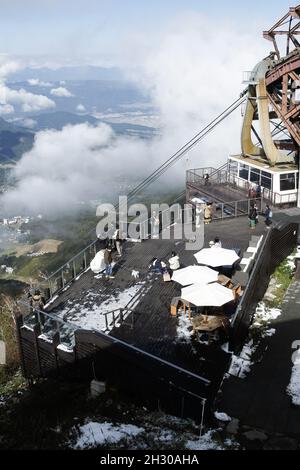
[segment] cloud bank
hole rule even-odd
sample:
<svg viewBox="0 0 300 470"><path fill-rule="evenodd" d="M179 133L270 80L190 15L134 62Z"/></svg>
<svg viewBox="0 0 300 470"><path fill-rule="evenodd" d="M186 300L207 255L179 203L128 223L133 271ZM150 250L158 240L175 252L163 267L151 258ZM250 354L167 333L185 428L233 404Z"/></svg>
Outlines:
<svg viewBox="0 0 300 470"><path fill-rule="evenodd" d="M21 88L17 90L12 89L3 84L0 83L0 103L6 105L16 105L20 106L23 112L35 112L47 109L53 108L56 106L54 101L43 95L35 94L26 91L25 89Z"/></svg>
<svg viewBox="0 0 300 470"><path fill-rule="evenodd" d="M61 131L53 130L45 130L36 134L34 145L31 151L25 153L16 169L15 175L19 181L17 188L7 193L4 197L4 205L7 211L17 208L19 212L24 211L50 213L54 214L67 209L74 209L80 201L92 199L96 196L110 197L113 190L117 194L120 185L124 179L132 178L133 167L139 173L144 166L145 148L143 142L125 137L117 138L109 125L103 124L95 127L85 123L72 126L65 126Z"/></svg>

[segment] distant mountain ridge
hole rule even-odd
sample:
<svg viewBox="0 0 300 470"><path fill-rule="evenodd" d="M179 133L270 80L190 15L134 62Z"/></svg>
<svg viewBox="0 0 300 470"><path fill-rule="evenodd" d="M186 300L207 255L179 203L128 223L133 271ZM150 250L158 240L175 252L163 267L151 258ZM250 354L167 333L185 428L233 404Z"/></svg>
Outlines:
<svg viewBox="0 0 300 470"><path fill-rule="evenodd" d="M122 71L117 67L104 67L89 65L84 66L69 66L53 69L45 67L37 68L26 68L11 74L9 77L10 81L20 81L35 78L44 81L80 80L122 80L124 77Z"/></svg>
<svg viewBox="0 0 300 470"><path fill-rule="evenodd" d="M141 125L126 123L112 123L105 120L100 120L88 114L78 114L62 111L56 111L58 112L44 113L37 115L31 115L29 118L36 122L35 130L52 129L61 130L65 125L69 124L74 125L84 123L88 123L92 125L97 125L101 123L105 123L112 127L115 132L119 134L136 134L142 136L154 136L152 135L158 131L155 128Z"/></svg>
<svg viewBox="0 0 300 470"><path fill-rule="evenodd" d="M33 144L34 138L34 134L29 130L6 121L2 118L0 118L0 164L14 163L20 159L23 153L31 149Z"/></svg>

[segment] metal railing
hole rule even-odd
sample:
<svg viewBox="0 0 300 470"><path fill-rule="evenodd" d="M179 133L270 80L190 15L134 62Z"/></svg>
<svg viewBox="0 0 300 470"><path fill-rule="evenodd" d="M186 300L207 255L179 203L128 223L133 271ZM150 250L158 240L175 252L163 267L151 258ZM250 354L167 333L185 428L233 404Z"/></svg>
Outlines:
<svg viewBox="0 0 300 470"><path fill-rule="evenodd" d="M227 183L227 178L228 172L227 163L217 169L213 168L209 168L210 173L207 168L202 168L187 170L186 177L186 183L197 184L203 186L208 186L212 183L216 184ZM209 177L206 181L205 176L207 173Z"/></svg>
<svg viewBox="0 0 300 470"><path fill-rule="evenodd" d="M235 201L223 202L212 202L212 220L218 220L232 217L236 217L247 216L250 211L251 204L255 203L257 207L257 211L262 214L263 210L263 198L250 198L248 199ZM192 205L196 206L197 204L190 199L189 201Z"/></svg>
<svg viewBox="0 0 300 470"><path fill-rule="evenodd" d="M206 167L202 168L198 168L189 170L186 171L186 180L187 182L196 183L200 183L205 184L205 180L204 177L207 173L210 176L217 171L217 169L212 167Z"/></svg>
<svg viewBox="0 0 300 470"><path fill-rule="evenodd" d="M243 79L242 83L253 83L253 84L257 83L256 73L252 71L243 71Z"/></svg>
<svg viewBox="0 0 300 470"><path fill-rule="evenodd" d="M74 333L79 327L79 326L58 316L58 315L30 306L29 304L19 299L18 304L19 304L26 309L22 311L23 325L31 329L34 329L36 325L39 325L41 335L44 334L51 341L55 340L56 344L62 343L67 345L71 348L75 345Z"/></svg>
<svg viewBox="0 0 300 470"><path fill-rule="evenodd" d="M97 252L97 244L100 248L101 242L97 239L92 242L92 243L82 250L53 273L45 280L46 288L50 289L49 290L49 297L50 301L56 295L57 295L69 286L72 282L80 277L89 267L90 263L96 254Z"/></svg>
<svg viewBox="0 0 300 470"><path fill-rule="evenodd" d="M53 341L54 339L57 344L62 343L67 345L71 348L75 345L74 332L83 327L79 324L73 323L66 319L66 314L62 317L57 315L31 306L27 303L23 301L18 302L26 309L23 309L23 325L30 329L34 329L36 325L39 325L40 331L40 335L45 335L46 340ZM101 314L104 319L104 327L100 330L96 331L109 332L114 328L125 324L133 329L135 318L138 313L128 305L122 308L118 308ZM125 322L129 315L131 316L130 322Z"/></svg>

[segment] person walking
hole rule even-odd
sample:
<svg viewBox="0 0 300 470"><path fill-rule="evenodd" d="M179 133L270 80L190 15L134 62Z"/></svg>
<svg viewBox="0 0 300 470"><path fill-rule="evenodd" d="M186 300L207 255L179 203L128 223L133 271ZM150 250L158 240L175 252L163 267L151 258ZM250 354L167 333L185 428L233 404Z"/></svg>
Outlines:
<svg viewBox="0 0 300 470"><path fill-rule="evenodd" d="M204 176L204 180L206 180L204 182L205 186L209 185L209 175L207 172Z"/></svg>
<svg viewBox="0 0 300 470"><path fill-rule="evenodd" d="M270 229L270 225L272 224L272 217L273 215L269 205L266 205L265 214L264 212L265 219L265 223L268 229L269 227Z"/></svg>

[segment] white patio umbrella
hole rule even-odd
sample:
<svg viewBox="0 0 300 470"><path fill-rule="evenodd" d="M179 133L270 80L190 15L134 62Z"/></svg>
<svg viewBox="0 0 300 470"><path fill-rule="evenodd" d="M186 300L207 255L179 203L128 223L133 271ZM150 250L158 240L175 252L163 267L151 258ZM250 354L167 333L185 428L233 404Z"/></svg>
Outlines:
<svg viewBox="0 0 300 470"><path fill-rule="evenodd" d="M173 271L172 280L177 282L183 286L185 286L198 283L203 284L213 282L218 280L218 272L206 266L196 266L192 265L187 267Z"/></svg>
<svg viewBox="0 0 300 470"><path fill-rule="evenodd" d="M211 306L221 306L233 300L234 300L234 295L231 289L224 287L217 283L210 284L194 284L190 286L183 288L181 292L181 298L187 302L199 307L202 306L208 307Z"/></svg>
<svg viewBox="0 0 300 470"><path fill-rule="evenodd" d="M195 258L197 259L198 263L214 267L221 266L230 266L237 261L239 257L234 250L232 250L216 247L210 248L205 248L194 254Z"/></svg>

